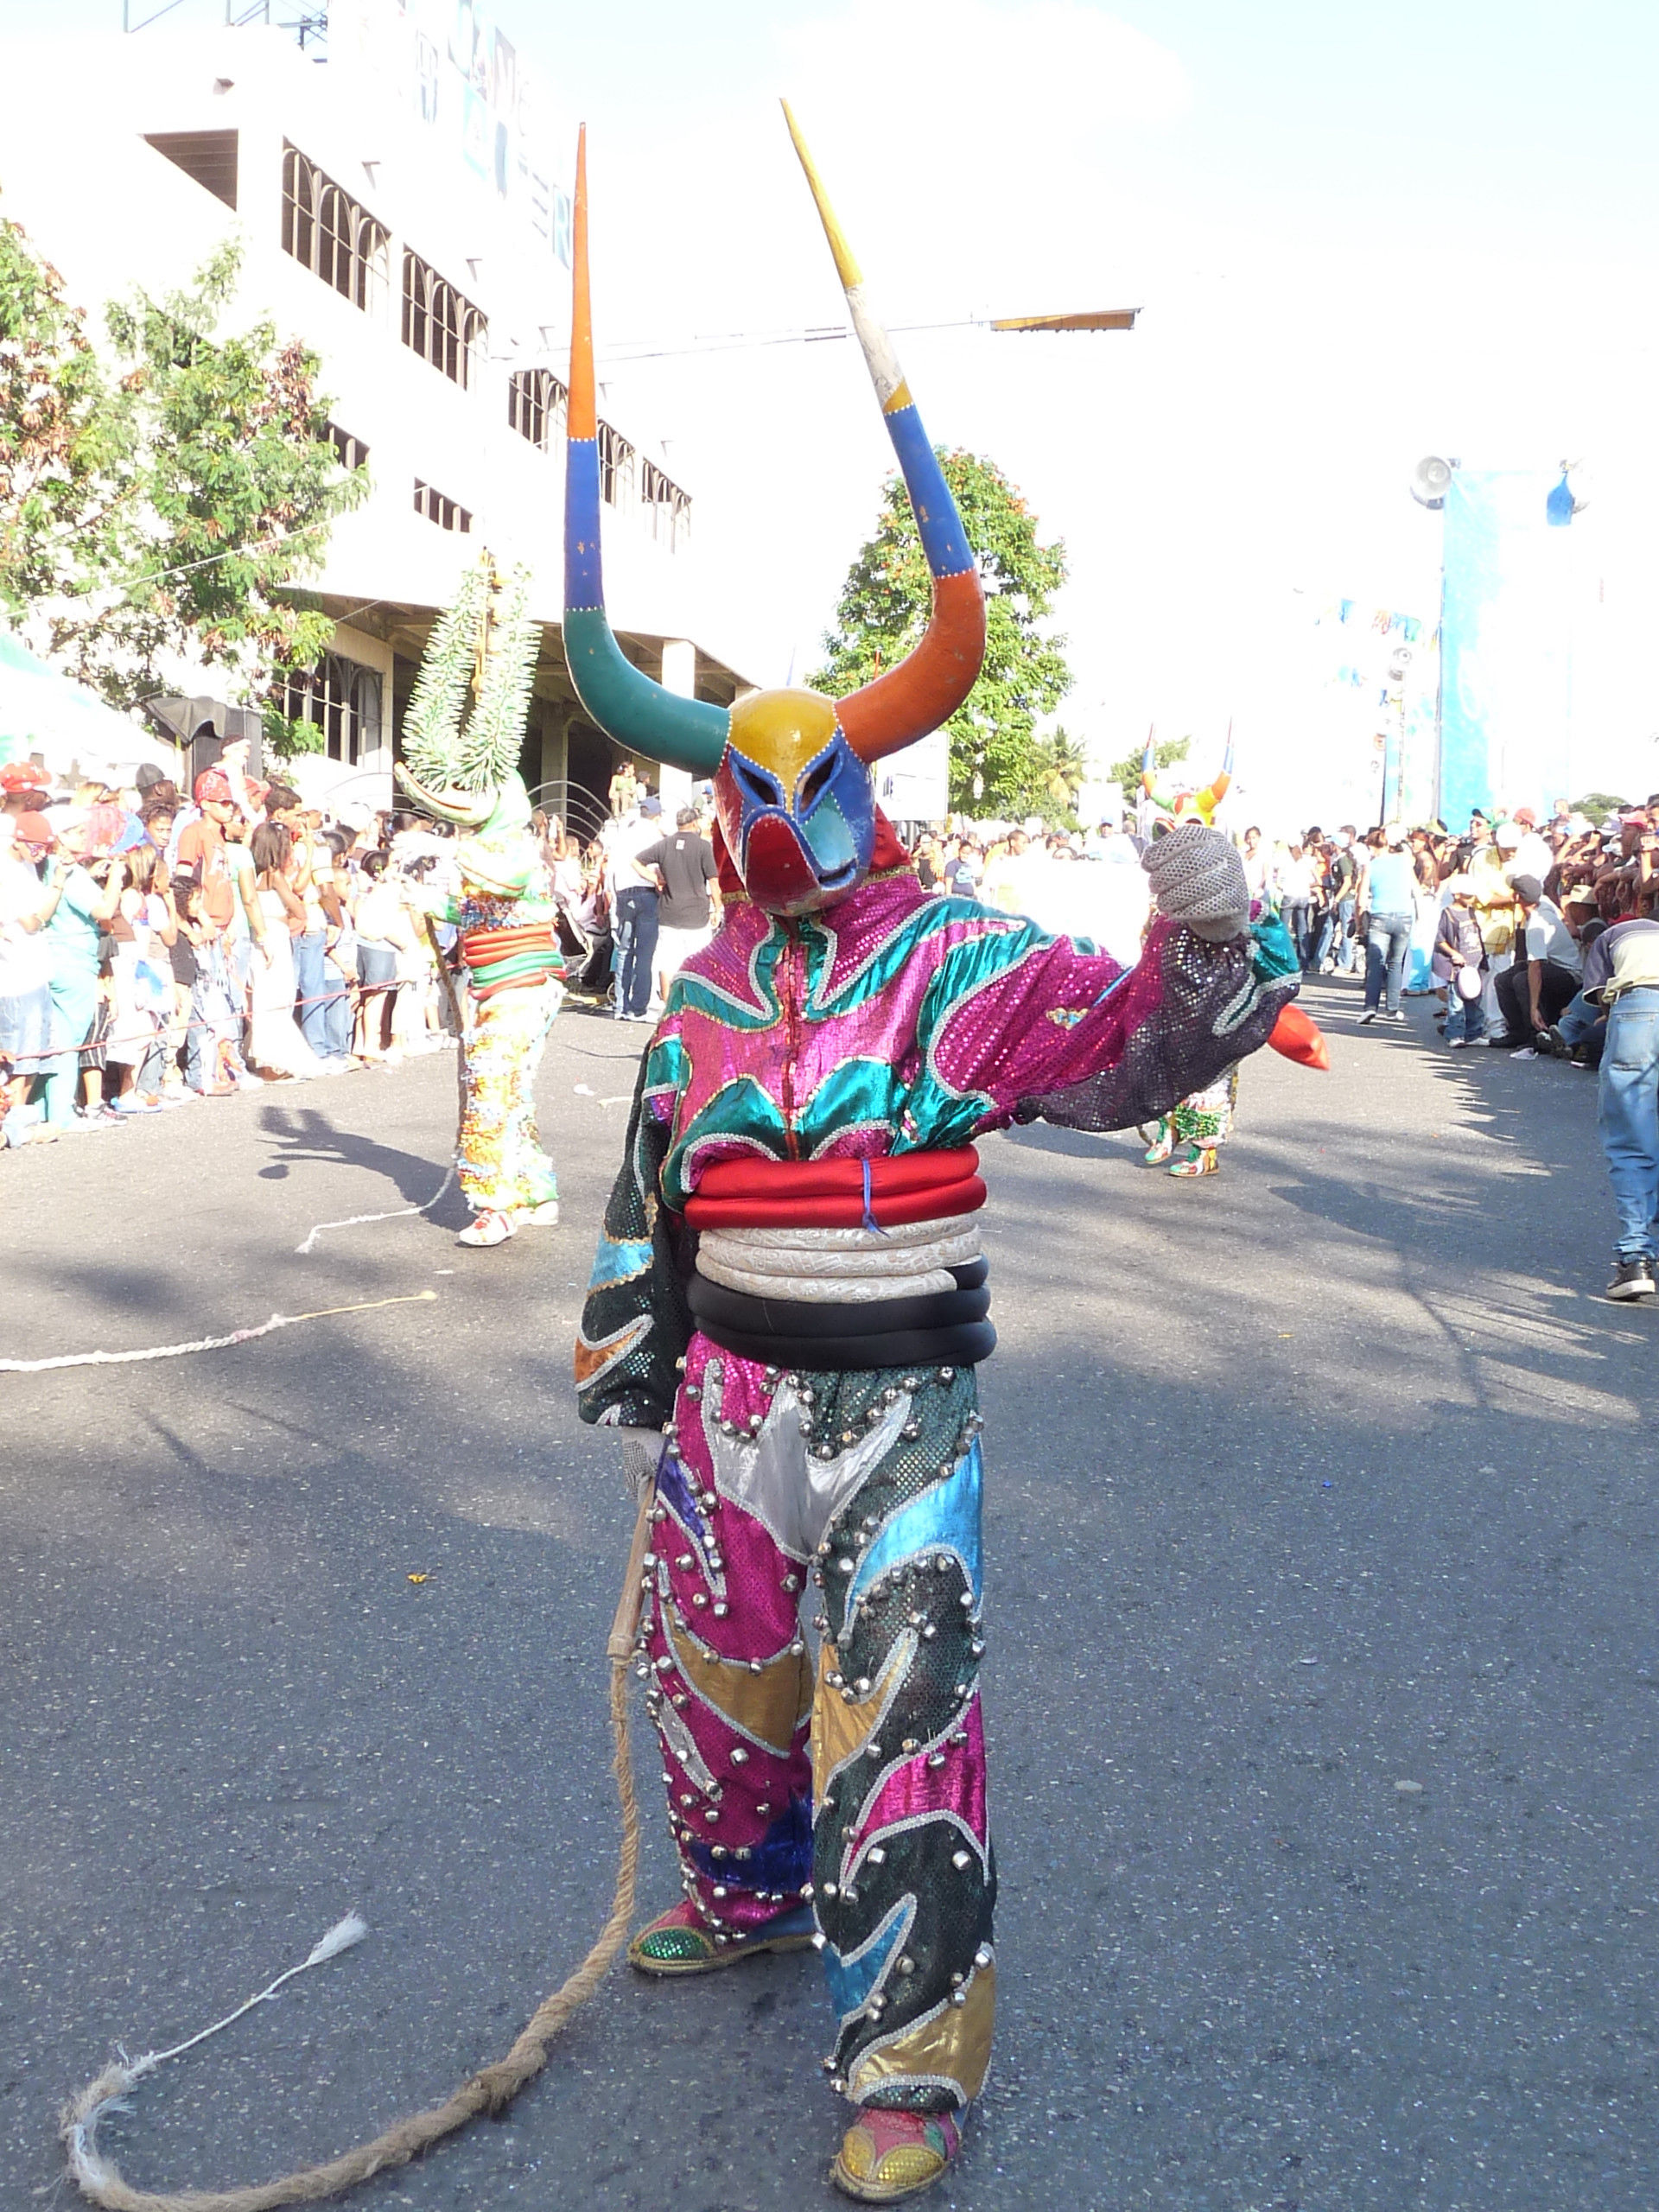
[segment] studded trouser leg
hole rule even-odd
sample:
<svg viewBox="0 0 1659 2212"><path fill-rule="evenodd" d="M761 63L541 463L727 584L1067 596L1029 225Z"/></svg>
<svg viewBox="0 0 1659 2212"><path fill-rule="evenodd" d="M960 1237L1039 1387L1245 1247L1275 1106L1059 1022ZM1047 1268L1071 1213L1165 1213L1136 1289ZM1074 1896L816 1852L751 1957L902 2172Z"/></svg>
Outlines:
<svg viewBox="0 0 1659 2212"><path fill-rule="evenodd" d="M916 2110L950 2111L977 2096L988 2063L995 2005L993 1931L995 1876L988 1830L984 1746L977 1679L982 1649L982 1466L974 1372L949 1369L807 1376L815 1446L866 1433L882 1446L861 1482L834 1513L813 1570L822 1580L820 1676L811 1738L818 1806L814 1838L814 1891L832 1996L840 2015L835 2077L855 2103Z"/></svg>
<svg viewBox="0 0 1659 2212"><path fill-rule="evenodd" d="M855 2103L948 2111L977 2095L988 2059L995 1979L990 1946L995 1874L987 1828L983 1745L977 1690L982 1588L976 1396L971 1370L783 1375L726 1353L694 1337L657 1489L651 1583L641 1643L664 1757L671 1817L688 1894L716 1934L752 1929L799 1897L810 1866L831 1994L841 2019L831 2068ZM808 1568L821 1585L819 1679L815 1701L797 1609ZM815 1830L809 1809L808 1706L820 1799Z"/></svg>
<svg viewBox="0 0 1659 2212"><path fill-rule="evenodd" d="M647 1697L661 1739L670 1813L686 1892L715 1934L744 1934L799 1903L810 1864L810 1773L806 1750L812 1675L798 1618L807 1559L745 1494L734 1466L760 1449L752 1440L773 1411L774 1388L763 1367L720 1352L701 1335L693 1338L677 1405L675 1427L657 1478L651 1578L642 1625L642 1648L652 1682ZM794 1460L802 1459L798 1421L788 1423Z"/></svg>

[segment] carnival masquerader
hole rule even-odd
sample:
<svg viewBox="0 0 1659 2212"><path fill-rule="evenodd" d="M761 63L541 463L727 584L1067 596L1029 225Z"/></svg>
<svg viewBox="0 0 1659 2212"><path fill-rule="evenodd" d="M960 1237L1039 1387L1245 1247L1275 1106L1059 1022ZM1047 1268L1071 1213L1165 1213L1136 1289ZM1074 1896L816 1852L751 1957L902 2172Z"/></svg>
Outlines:
<svg viewBox="0 0 1659 2212"><path fill-rule="evenodd" d="M1148 1140L1144 1159L1148 1166L1166 1166L1169 1175L1184 1179L1205 1176L1219 1171L1219 1149L1231 1134L1236 1113L1239 1069L1236 1061L1211 1084L1181 1099L1141 1134ZM1143 758L1141 785L1147 798L1160 811L1153 830L1154 840L1193 823L1211 830L1216 811L1231 781L1233 747L1230 728L1222 769L1211 784L1199 790L1164 791L1154 781L1155 749L1150 738Z"/></svg>
<svg viewBox="0 0 1659 2212"><path fill-rule="evenodd" d="M996 1970L978 1667L985 1648L976 1365L995 1344L976 1215L985 1198L974 1138L1036 1117L1094 1130L1132 1126L1205 1085L1264 1040L1298 982L1278 925L1246 929L1249 897L1238 855L1201 824L1163 839L1148 862L1160 915L1134 969L975 902L927 898L873 797L870 765L941 725L970 691L984 651L980 577L941 469L804 145L796 137L912 501L932 579L932 616L910 658L842 700L798 689L753 694L728 710L663 690L621 655L603 609L583 156L578 156L568 457L566 655L588 716L632 751L714 779L726 909L721 932L682 968L643 1060L622 1168L607 1207L575 1357L582 1418L618 1429L652 1522L637 1662L660 1735L684 1898L633 1939L631 1962L650 1975L695 1974L811 1942L822 1950L839 2024L826 2070L855 2109L832 2176L855 2198L887 2202L925 2187L949 2166L989 2060ZM815 1677L802 1609L820 1638Z"/></svg>
<svg viewBox="0 0 1659 2212"><path fill-rule="evenodd" d="M486 554L464 575L459 597L433 631L407 713L404 741L408 762L396 770L400 785L429 812L462 829L454 848L459 892L421 901L425 912L458 927L464 970L461 1085L463 1102L456 1156L459 1180L474 1218L456 1241L468 1246L497 1246L527 1224L551 1225L558 1221L556 1177L538 1137L533 1093L535 1073L563 995L563 965L554 931L555 910L538 846L531 835L529 798L517 770L541 629L528 612L529 572L520 569L503 579ZM474 702L463 728L461 717L469 688Z"/></svg>

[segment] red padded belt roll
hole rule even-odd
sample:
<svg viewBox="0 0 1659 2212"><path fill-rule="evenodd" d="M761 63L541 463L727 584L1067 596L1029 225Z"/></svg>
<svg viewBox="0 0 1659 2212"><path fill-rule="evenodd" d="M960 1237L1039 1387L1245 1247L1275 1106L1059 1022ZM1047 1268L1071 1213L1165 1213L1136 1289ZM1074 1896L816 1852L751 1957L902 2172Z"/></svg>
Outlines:
<svg viewBox="0 0 1659 2212"><path fill-rule="evenodd" d="M542 922L499 929L473 931L461 938L463 956L469 965L480 965L515 953L552 944L552 924Z"/></svg>
<svg viewBox="0 0 1659 2212"><path fill-rule="evenodd" d="M943 1218L978 1210L987 1199L976 1148L971 1146L863 1160L842 1159L796 1162L744 1159L722 1160L706 1168L685 1207L685 1218L693 1228L865 1226L866 1199L878 1225L887 1226Z"/></svg>

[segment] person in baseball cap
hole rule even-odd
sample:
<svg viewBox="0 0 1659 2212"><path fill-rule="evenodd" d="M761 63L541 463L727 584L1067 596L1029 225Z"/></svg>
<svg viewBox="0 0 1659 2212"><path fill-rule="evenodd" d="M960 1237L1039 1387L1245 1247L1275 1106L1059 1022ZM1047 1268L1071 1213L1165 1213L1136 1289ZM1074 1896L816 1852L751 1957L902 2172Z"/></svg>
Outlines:
<svg viewBox="0 0 1659 2212"><path fill-rule="evenodd" d="M17 844L28 847L35 858L54 848L58 842L57 832L49 819L42 813L33 811L16 817L15 840Z"/></svg>
<svg viewBox="0 0 1659 2212"><path fill-rule="evenodd" d="M234 804L233 793L228 779L221 769L213 767L203 771L195 779L193 794L196 804L205 807L210 804Z"/></svg>

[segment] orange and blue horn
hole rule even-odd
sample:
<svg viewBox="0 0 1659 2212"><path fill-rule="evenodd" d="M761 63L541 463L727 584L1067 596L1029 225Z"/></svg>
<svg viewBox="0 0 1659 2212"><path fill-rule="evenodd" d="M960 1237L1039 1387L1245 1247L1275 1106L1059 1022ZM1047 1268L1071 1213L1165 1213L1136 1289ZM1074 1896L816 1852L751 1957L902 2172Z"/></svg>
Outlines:
<svg viewBox="0 0 1659 2212"><path fill-rule="evenodd" d="M566 489L564 649L574 688L589 715L616 741L650 758L701 777L711 775L722 758L730 724L728 709L671 692L632 665L622 652L606 614L601 566L600 477L589 281L585 125L579 133L573 227L573 294Z"/></svg>
<svg viewBox="0 0 1659 2212"><path fill-rule="evenodd" d="M982 663L986 636L985 607L980 576L953 499L887 334L866 300L862 273L842 232L789 105L783 102L785 117L818 212L911 501L933 584L929 626L915 649L894 667L837 702L838 721L854 751L868 764L902 748L943 724L969 696Z"/></svg>

